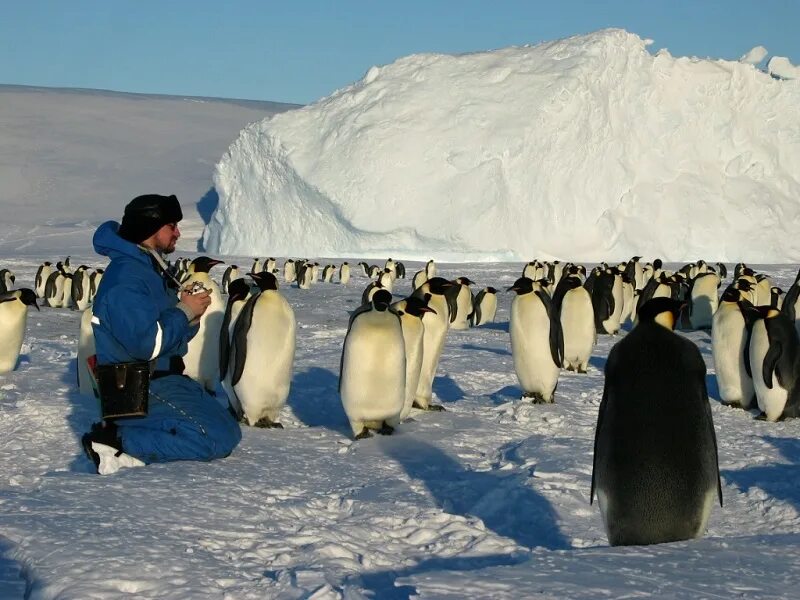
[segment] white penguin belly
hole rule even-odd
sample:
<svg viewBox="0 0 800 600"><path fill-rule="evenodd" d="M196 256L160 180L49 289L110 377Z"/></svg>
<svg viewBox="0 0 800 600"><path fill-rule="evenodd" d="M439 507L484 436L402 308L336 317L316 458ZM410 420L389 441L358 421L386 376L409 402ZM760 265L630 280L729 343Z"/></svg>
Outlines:
<svg viewBox="0 0 800 600"><path fill-rule="evenodd" d="M437 314L426 313L423 318L424 331L423 336L423 354L422 361L415 399L421 406L427 408L432 397L432 385L444 345L449 321L449 312L444 297L435 294L429 302L429 306L435 310Z"/></svg>
<svg viewBox="0 0 800 600"><path fill-rule="evenodd" d="M595 340L595 327L593 310L590 297L584 288L577 288L567 292L562 303L561 320L564 342L564 358L565 366L585 369L588 363Z"/></svg>
<svg viewBox="0 0 800 600"><path fill-rule="evenodd" d="M457 307L456 318L450 325L451 328L461 330L469 328L468 317L472 310L471 297L471 293L468 287L462 285L457 296Z"/></svg>
<svg viewBox="0 0 800 600"><path fill-rule="evenodd" d="M476 322L476 325L480 325L494 321L496 315L497 305L497 298L496 294L491 294L487 293L484 296L480 306L480 311L481 317L479 322Z"/></svg>
<svg viewBox="0 0 800 600"><path fill-rule="evenodd" d="M12 372L17 362L26 330L27 314L27 306L23 305L17 300L0 304L0 339L0 373Z"/></svg>
<svg viewBox="0 0 800 600"><path fill-rule="evenodd" d="M251 426L264 417L275 423L289 395L291 382L295 349L295 323L293 314L289 314L284 306L277 302L270 302L265 298L260 298L254 309L252 321L247 337L247 351L245 365L240 379L233 388L245 417Z"/></svg>
<svg viewBox="0 0 800 600"><path fill-rule="evenodd" d="M533 294L527 294L515 298L512 304L510 332L511 336L512 353L515 370L520 383L525 393L540 393L547 402L551 397L558 379L559 367L553 361L549 341L550 322L545 309L538 297Z"/></svg>
<svg viewBox="0 0 800 600"><path fill-rule="evenodd" d="M718 386L721 398L726 403L738 404L745 408L749 408L754 393L753 380L748 376L746 371L744 350L746 341L746 332L744 320L738 308L723 306L716 312L712 322L712 350Z"/></svg>
<svg viewBox="0 0 800 600"><path fill-rule="evenodd" d="M759 409L765 413L768 421L776 421L782 413L788 397L788 392L780 386L774 371L772 375L772 389L767 388L762 374L763 361L769 348L769 342L764 320L759 320L753 326L750 345L750 362L753 378L753 382Z"/></svg>
<svg viewBox="0 0 800 600"><path fill-rule="evenodd" d="M399 322L394 315L374 311L358 316L347 336L342 365L340 392L345 412L353 426L354 434L361 429L355 425L359 423L398 419L405 400L405 379L406 371L404 342Z"/></svg>
<svg viewBox="0 0 800 600"><path fill-rule="evenodd" d="M399 416L399 421L405 420L410 413L418 385L422 363L424 326L420 318L409 315L403 315L402 322L406 361L405 394L405 398L402 410Z"/></svg>
<svg viewBox="0 0 800 600"><path fill-rule="evenodd" d="M218 287L205 273L199 273L191 277L184 283L184 287L198 281L211 291L211 303L201 318L198 333L188 342L188 349L183 358L185 367L185 374L203 385L208 389L213 391L219 378L219 336L224 316L225 306Z"/></svg>

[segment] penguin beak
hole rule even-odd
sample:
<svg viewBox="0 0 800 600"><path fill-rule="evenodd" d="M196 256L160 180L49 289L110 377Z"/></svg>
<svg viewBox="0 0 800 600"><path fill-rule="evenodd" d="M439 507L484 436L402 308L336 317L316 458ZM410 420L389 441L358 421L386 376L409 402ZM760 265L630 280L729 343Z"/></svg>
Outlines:
<svg viewBox="0 0 800 600"><path fill-rule="evenodd" d="M221 264L225 264L224 261L215 259L213 259L209 261L210 267L212 267Z"/></svg>
<svg viewBox="0 0 800 600"><path fill-rule="evenodd" d="M516 286L512 285L512 286L506 289L506 292L517 291L518 291L518 288Z"/></svg>
<svg viewBox="0 0 800 600"><path fill-rule="evenodd" d="M427 306L420 309L420 312L427 313L437 314L437 312L433 309Z"/></svg>

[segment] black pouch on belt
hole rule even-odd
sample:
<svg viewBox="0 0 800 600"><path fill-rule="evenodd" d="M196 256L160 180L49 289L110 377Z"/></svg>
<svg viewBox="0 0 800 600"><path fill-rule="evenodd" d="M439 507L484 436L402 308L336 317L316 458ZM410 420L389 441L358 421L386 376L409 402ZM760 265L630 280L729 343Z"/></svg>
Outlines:
<svg viewBox="0 0 800 600"><path fill-rule="evenodd" d="M126 417L142 417L147 415L148 409L150 375L151 371L149 362L137 362L117 363L97 366L96 375L100 397L102 418L107 419Z"/></svg>

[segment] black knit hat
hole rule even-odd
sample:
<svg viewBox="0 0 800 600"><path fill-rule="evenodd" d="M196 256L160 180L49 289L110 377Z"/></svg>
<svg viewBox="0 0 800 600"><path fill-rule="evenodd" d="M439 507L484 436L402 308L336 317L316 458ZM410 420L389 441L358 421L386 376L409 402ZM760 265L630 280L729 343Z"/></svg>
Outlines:
<svg viewBox="0 0 800 600"><path fill-rule="evenodd" d="M178 223L182 218L182 211L176 195L165 196L154 194L149 194L136 197L126 205L123 218L118 233L123 239L135 243L139 243L147 239L155 233L163 226L170 223Z"/></svg>

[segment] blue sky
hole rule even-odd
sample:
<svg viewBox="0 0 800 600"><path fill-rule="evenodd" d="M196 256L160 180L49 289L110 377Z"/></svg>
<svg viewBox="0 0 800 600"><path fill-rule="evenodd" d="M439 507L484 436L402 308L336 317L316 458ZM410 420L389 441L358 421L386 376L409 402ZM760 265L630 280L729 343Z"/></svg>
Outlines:
<svg viewBox="0 0 800 600"><path fill-rule="evenodd" d="M456 53L535 43L610 27L621 27L655 41L652 51L666 46L672 54L735 59L755 45L765 45L771 55L784 55L800 64L800 0L638 0L480 1L285 0L276 3L269 0L7 0L0 5L0 83L65 87L95 88L134 92L225 97L308 103L360 78L371 65L389 63L399 57L420 52Z"/></svg>

